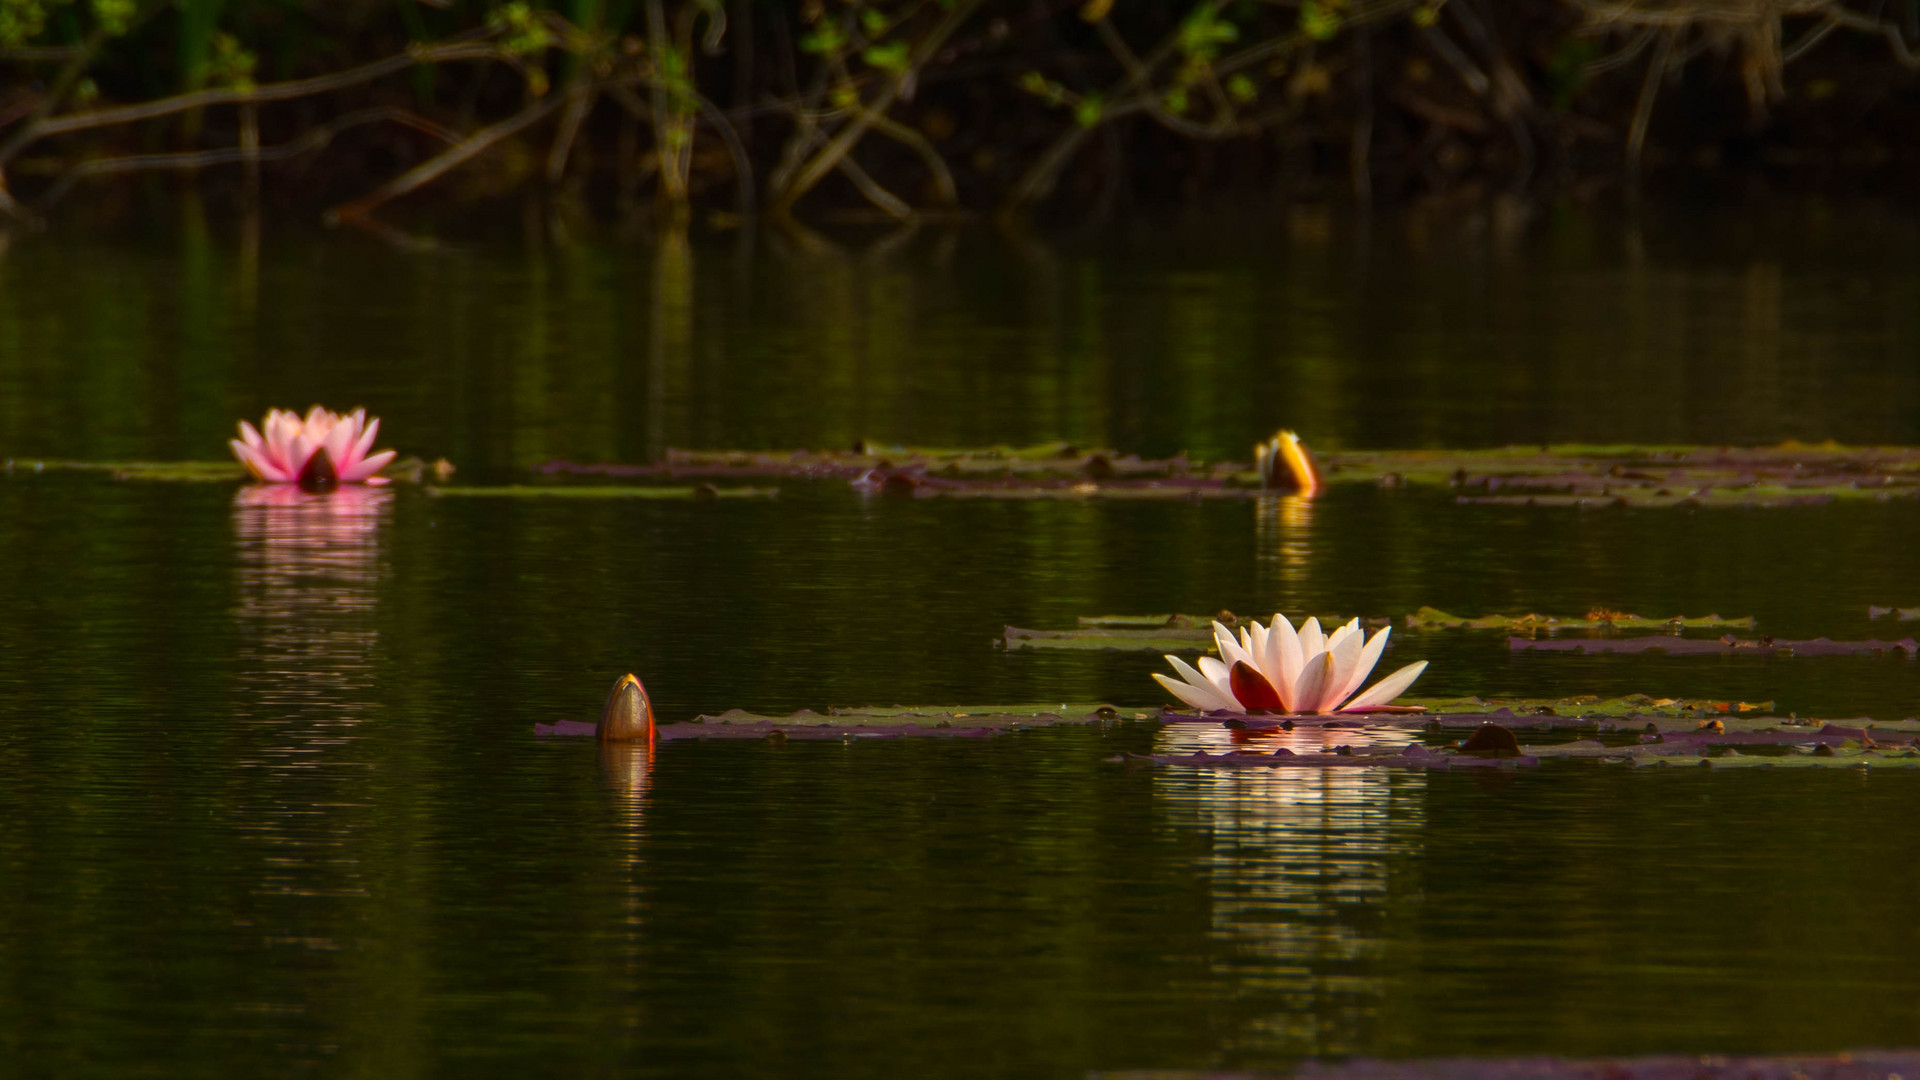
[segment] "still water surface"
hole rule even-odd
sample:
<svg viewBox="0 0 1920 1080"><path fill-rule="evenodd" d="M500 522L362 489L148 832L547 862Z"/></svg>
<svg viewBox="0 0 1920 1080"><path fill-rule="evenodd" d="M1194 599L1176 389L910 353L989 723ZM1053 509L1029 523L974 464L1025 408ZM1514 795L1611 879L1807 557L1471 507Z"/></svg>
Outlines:
<svg viewBox="0 0 1920 1080"><path fill-rule="evenodd" d="M1912 503L1690 513L1457 507L1435 491L1342 489L1311 505L869 502L836 485L789 486L777 501L698 504L432 499L413 489L287 504L228 485L141 484L19 468L0 480L0 1054L25 1075L508 1074L1074 1076L1090 1068L1278 1067L1308 1055L1826 1050L1917 1041L1920 774L1550 768L1499 777L1386 773L1286 777L1119 770L1101 759L1168 740L1147 726L854 745L671 744L652 756L530 736L533 723L590 718L614 674L640 671L665 717L848 704L1158 700L1154 655L1004 654L990 645L1004 623L1056 627L1097 612L1514 610L1753 614L1776 636L1901 636L1866 605L1920 606ZM1072 440L1152 453L1232 454L1284 422L1324 445L1462 445L1557 440L1920 442L1920 259L1910 218L1667 212L1635 222L1544 211L1523 225L1321 220L1125 229L1095 241L1014 241L987 233L838 238L835 252L721 242L665 250L597 241L394 254L353 236L248 236L192 223L137 240L17 237L0 263L0 458L216 458L234 419L274 405L369 404L401 452L454 459L465 478L514 479L544 459L645 460L660 448ZM1386 664L1432 659L1422 693L1636 693L1767 700L1803 715L1901 717L1920 711L1920 667L1896 656L1790 660L1510 655L1497 635L1402 635Z"/></svg>

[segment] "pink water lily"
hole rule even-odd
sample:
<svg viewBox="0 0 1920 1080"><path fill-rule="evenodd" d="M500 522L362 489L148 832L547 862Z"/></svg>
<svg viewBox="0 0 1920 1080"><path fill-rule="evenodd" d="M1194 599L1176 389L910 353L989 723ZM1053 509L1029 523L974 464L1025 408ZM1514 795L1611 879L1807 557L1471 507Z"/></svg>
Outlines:
<svg viewBox="0 0 1920 1080"><path fill-rule="evenodd" d="M392 450L369 454L380 424L378 418L368 419L363 408L342 417L315 404L304 419L290 410L269 409L259 430L244 420L239 423L240 438L229 441L234 454L256 479L274 483L324 484L333 482L379 484L388 482L376 474L396 456Z"/></svg>
<svg viewBox="0 0 1920 1080"><path fill-rule="evenodd" d="M1357 618L1325 635L1316 618L1309 617L1297 631L1284 617L1276 614L1269 629L1256 622L1239 630L1238 638L1218 621L1213 624L1220 657L1200 657L1198 670L1172 655L1166 657L1183 679L1179 682L1157 673L1153 677L1174 696L1200 711L1263 712L1310 714L1337 712L1401 711L1390 704L1426 670L1426 660L1403 667L1365 691L1355 694L1382 654L1391 631L1386 627L1367 638Z"/></svg>

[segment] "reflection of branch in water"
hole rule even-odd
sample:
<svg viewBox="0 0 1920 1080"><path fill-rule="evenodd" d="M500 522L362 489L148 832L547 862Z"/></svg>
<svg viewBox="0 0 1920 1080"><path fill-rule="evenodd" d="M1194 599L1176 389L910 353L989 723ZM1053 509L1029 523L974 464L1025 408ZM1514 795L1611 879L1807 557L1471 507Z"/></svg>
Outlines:
<svg viewBox="0 0 1920 1080"><path fill-rule="evenodd" d="M1368 962L1382 947L1369 922L1354 918L1358 908L1377 909L1389 893L1388 856L1396 835L1423 822L1425 777L1385 769L1157 770L1156 790L1175 818L1212 837L1211 904L1217 973L1274 1001L1276 1008L1255 1023L1269 1029L1263 1034L1305 1054L1352 1053L1363 1046L1384 991L1384 980L1368 972ZM1239 748L1225 728L1180 723L1162 735L1171 752ZM1321 741L1363 744L1368 736L1360 730L1324 731L1302 727L1292 750L1313 753Z"/></svg>
<svg viewBox="0 0 1920 1080"><path fill-rule="evenodd" d="M1278 561L1280 585L1277 599L1283 610L1297 605L1300 600L1293 587L1307 580L1311 570L1313 513L1313 499L1297 495L1277 496L1262 496L1256 502L1256 537L1257 555L1263 565Z"/></svg>
<svg viewBox="0 0 1920 1080"><path fill-rule="evenodd" d="M255 687L254 701L261 706L298 706L350 721L366 706L377 632L371 621L378 597L381 528L391 516L392 491L350 484L330 493L308 493L293 485L263 484L244 487L234 501L234 517L240 574L241 680Z"/></svg>

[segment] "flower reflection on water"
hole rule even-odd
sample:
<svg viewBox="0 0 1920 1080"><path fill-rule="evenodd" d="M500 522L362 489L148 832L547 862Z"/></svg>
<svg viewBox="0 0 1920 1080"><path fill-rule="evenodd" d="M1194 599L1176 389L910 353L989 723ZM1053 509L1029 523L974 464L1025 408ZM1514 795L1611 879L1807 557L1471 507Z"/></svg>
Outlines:
<svg viewBox="0 0 1920 1080"><path fill-rule="evenodd" d="M1277 563L1278 571L1277 607L1283 609L1301 606L1302 597L1296 594L1298 587L1310 579L1314 512L1314 499L1298 495L1273 496L1264 495L1257 499L1255 508L1256 548L1260 575L1264 580Z"/></svg>
<svg viewBox="0 0 1920 1080"><path fill-rule="evenodd" d="M366 790L371 752L355 729L376 710L375 664L380 639L375 619L380 593L385 528L392 515L393 491L356 486L313 494L293 485L270 484L242 487L232 506L238 573L239 664L236 715L249 722L245 751L234 759L250 803L244 830L259 859L257 925L287 932L310 923L306 906L314 896L365 897L372 893L368 839L380 835ZM309 950L344 948L336 937L299 936Z"/></svg>
<svg viewBox="0 0 1920 1080"><path fill-rule="evenodd" d="M242 681L251 685L259 719L283 722L290 717L266 713L293 706L307 718L347 723L361 718L370 706L373 659L379 636L372 618L378 602L383 528L391 518L393 491L355 485L315 494L291 485L251 485L241 489L235 499L234 514L240 580L238 617L242 634Z"/></svg>
<svg viewBox="0 0 1920 1080"><path fill-rule="evenodd" d="M1384 948L1382 915L1390 894L1389 852L1424 824L1426 777L1416 773L1370 768L1285 768L1269 770L1155 770L1156 791L1177 823L1210 835L1212 850L1205 862L1211 899L1214 974L1250 994L1251 1017L1228 1041L1306 1055L1358 1053L1374 1043L1373 1026L1386 992L1385 979L1374 971ZM1342 745L1402 744L1408 733L1308 726L1254 737L1211 723L1168 724L1157 739L1154 752L1177 754L1286 747L1303 755Z"/></svg>

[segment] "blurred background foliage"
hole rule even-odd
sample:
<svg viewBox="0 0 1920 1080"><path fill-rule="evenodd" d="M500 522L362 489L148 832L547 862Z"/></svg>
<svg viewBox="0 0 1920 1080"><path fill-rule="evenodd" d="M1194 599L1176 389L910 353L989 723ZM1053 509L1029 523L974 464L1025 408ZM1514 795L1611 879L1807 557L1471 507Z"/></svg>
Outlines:
<svg viewBox="0 0 1920 1080"><path fill-rule="evenodd" d="M1389 199L1522 186L1755 173L1826 188L1909 174L1914 163L1920 0L1248 0L245 0L0 0L0 209L26 220L109 177L171 172L241 197L352 220L432 184L435 197L468 200L536 188L557 190L595 209L640 208L683 222L694 212L789 215L804 199L824 210L898 219L1055 206L1100 212L1122 201L1183 202L1230 190Z"/></svg>

